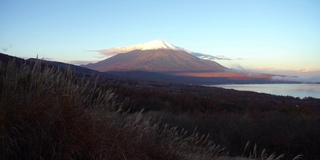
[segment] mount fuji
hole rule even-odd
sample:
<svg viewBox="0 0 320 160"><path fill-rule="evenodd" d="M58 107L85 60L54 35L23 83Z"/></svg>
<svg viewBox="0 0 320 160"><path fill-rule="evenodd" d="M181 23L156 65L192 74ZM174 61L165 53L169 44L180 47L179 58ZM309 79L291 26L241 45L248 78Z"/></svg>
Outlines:
<svg viewBox="0 0 320 160"><path fill-rule="evenodd" d="M111 55L115 55L111 57L96 63L92 63L82 66L84 67L102 72L115 73L135 78L153 80L166 79L171 82L174 79L179 79L178 82L182 81L187 83L189 82L196 83L209 84L216 83L218 78L220 83L225 83L227 79L231 84L234 80L239 81L266 81L270 81L273 75L263 74L242 73L242 72L227 68L214 61L207 59L213 59L200 53L196 53L174 45L168 42L161 40L156 40L148 42L124 47L118 47L109 49L99 50L100 54Z"/></svg>
<svg viewBox="0 0 320 160"><path fill-rule="evenodd" d="M139 71L162 72L185 71L223 71L227 68L213 61L204 60L192 55L192 52L179 47L177 47L168 42L161 40L156 40L145 43L124 47L120 47L103 50L103 54L111 54L116 55L112 57L96 63L92 64L85 65L85 67L103 72L110 71Z"/></svg>

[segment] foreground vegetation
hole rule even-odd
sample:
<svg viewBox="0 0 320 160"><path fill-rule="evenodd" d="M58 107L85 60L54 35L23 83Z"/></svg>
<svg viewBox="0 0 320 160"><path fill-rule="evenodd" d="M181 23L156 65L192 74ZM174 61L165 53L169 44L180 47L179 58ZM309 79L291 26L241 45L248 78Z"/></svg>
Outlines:
<svg viewBox="0 0 320 160"><path fill-rule="evenodd" d="M129 114L122 111L112 92L101 90L93 80L77 79L75 75L69 70L60 71L54 68L43 68L37 64L33 66L25 65L17 68L14 62L6 66L1 64L0 68L1 80L0 78L1 89L0 94L1 98L0 105L0 153L1 159L187 159L210 158L227 154L222 147L214 145L208 136L201 136L195 133L187 136L185 132L168 126L161 126L157 124L151 124L149 119L144 118L141 113Z"/></svg>
<svg viewBox="0 0 320 160"><path fill-rule="evenodd" d="M273 114L269 116L264 113L245 112L248 114L228 113L222 112L216 115L212 114L208 115L200 114L193 115L188 112L181 112L166 110L159 110L157 106L153 108L144 108L149 112L144 112L133 106L138 104L133 99L117 98L118 90L109 90L113 87L103 85L98 78L81 78L74 72L69 69L60 70L53 67L44 67L39 64L24 64L17 66L14 61L8 64L0 64L0 159L128 159L163 159L167 160L174 159L227 159L262 159L300 159L300 150L295 150L286 157L282 146L299 145L314 158L318 156L314 153L320 141L317 136L320 130L318 117L304 114L297 117L293 115L288 116ZM279 143L280 147L268 146L268 141ZM309 149L305 144L311 145ZM302 128L300 132L294 132ZM267 147L267 151L262 148Z"/></svg>

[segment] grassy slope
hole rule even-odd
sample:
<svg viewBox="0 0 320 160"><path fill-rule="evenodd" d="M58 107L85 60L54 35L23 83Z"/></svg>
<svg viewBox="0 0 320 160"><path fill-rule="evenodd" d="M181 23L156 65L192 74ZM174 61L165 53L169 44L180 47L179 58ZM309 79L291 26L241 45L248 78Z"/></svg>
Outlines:
<svg viewBox="0 0 320 160"><path fill-rule="evenodd" d="M21 65L17 67L14 62L7 65L0 64L0 159L129 159L242 159L246 159L241 157L235 158L228 157L226 150L212 142L210 136L203 136L195 132L188 133L180 128L161 124L157 122L149 116L141 113L128 113L121 110L121 103L117 102L116 97L112 92L99 87L96 82L96 79L77 79L74 73L70 70L59 71L57 68L44 68L38 64L32 66L26 65ZM268 156L263 152L258 155L254 149L250 155L252 159L275 159L276 157L272 154Z"/></svg>
<svg viewBox="0 0 320 160"><path fill-rule="evenodd" d="M188 157L198 155L201 157L212 157L226 153L221 148L212 144L207 137L201 137L197 134L193 134L189 136L184 136L183 132L178 132L175 128L165 127L149 123L149 120L142 117L141 113L129 114L123 112L119 109L120 105L116 101L112 92L101 90L92 80L76 79L73 73L69 70L62 72L56 69L52 68L41 69L41 65L35 65L31 67L27 65L16 67L14 63L11 63L7 66L0 64L0 97L0 101L0 159L188 159Z"/></svg>

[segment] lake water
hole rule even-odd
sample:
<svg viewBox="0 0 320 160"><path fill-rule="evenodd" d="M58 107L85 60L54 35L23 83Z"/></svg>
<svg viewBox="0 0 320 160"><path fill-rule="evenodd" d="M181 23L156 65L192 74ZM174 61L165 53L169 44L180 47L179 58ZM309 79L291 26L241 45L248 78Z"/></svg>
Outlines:
<svg viewBox="0 0 320 160"><path fill-rule="evenodd" d="M213 85L211 86L218 87L229 89L233 89L243 91L252 91L262 93L275 94L273 95L290 96L297 97L301 98L308 97L320 98L320 84L230 84L226 85Z"/></svg>

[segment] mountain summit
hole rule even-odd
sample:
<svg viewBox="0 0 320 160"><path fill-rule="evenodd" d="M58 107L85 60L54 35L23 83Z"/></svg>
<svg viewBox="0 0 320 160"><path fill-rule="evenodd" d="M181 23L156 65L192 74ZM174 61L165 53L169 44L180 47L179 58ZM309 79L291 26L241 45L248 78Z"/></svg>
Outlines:
<svg viewBox="0 0 320 160"><path fill-rule="evenodd" d="M190 51L188 51L182 48L175 46L170 43L163 40L154 40L145 43L135 44L137 45L132 45L124 47L117 47L109 49L102 50L98 50L100 53L108 55L113 55L121 53L125 53L130 52L136 50L144 51L145 50L150 50L163 49L174 50L179 51L177 50L184 51L190 53Z"/></svg>
<svg viewBox="0 0 320 160"><path fill-rule="evenodd" d="M109 49L95 50L98 52L105 55L112 56L118 54L130 52L136 50L144 51L146 50L165 49L170 50L181 51L186 52L192 55L201 59L213 61L218 60L229 60L231 59L218 57L211 55L205 54L191 51L180 47L178 47L166 41L162 40L154 40L145 43L135 44L137 45L132 45L124 47L117 47Z"/></svg>
<svg viewBox="0 0 320 160"><path fill-rule="evenodd" d="M204 60L197 57L191 54L192 52L186 50L182 48L175 46L168 42L161 40L152 41L125 47L119 47L98 51L105 54L114 55L114 56L96 63L92 64L85 65L85 67L103 72L110 71L137 71L160 72L173 72L177 71L181 72L190 71L222 71L226 69L225 67L213 61Z"/></svg>

